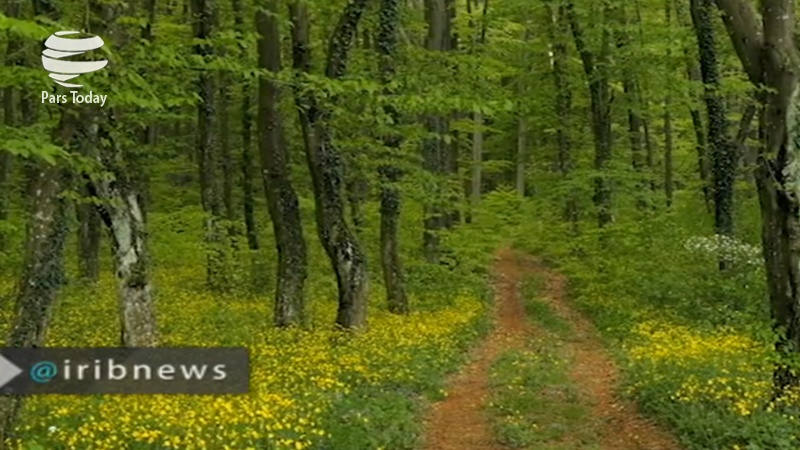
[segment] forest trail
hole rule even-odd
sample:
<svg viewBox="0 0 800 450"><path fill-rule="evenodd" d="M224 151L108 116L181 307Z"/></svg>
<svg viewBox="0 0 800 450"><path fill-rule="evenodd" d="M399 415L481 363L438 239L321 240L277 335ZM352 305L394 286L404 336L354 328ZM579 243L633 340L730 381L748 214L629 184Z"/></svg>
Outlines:
<svg viewBox="0 0 800 450"><path fill-rule="evenodd" d="M424 450L504 450L508 448L498 442L493 433L487 403L491 394L489 380L491 365L506 351L524 348L528 338L542 331L534 324L529 324L519 286L525 277L534 274L544 278L544 289L539 295L541 300L547 303L557 315L568 322L574 331L572 337L561 343L571 363L569 375L574 381L582 398L591 406L592 417L599 428L598 444L600 450L680 450L680 446L672 435L640 415L634 403L618 398L615 393L618 377L618 369L606 351L592 323L569 304L566 298L566 280L563 275L547 268L534 258L506 248L498 251L493 272L495 291L495 325L490 333L473 351L468 365L449 380L446 399L434 404L426 425Z"/></svg>

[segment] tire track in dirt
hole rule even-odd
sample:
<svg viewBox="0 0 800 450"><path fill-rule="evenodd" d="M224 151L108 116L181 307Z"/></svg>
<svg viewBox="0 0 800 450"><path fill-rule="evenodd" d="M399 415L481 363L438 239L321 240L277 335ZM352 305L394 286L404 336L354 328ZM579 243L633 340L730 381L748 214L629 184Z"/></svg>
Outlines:
<svg viewBox="0 0 800 450"><path fill-rule="evenodd" d="M541 274L546 281L541 297L556 313L570 324L574 332L574 338L564 342L563 346L572 363L570 374L585 401L592 406L592 414L602 432L599 438L600 450L681 450L674 437L639 414L634 403L621 399L615 394L618 378L618 369L604 348L592 323L570 305L566 298L566 280L563 275L547 268L533 257L519 255L511 249L501 249L497 254L493 272L495 292L494 326L486 338L471 352L468 365L448 379L447 398L433 404L425 425L424 450L507 450L497 440L493 433L486 406L490 395L489 377L492 364L507 350L523 349L532 330L526 322L524 303L520 297L520 284L526 275Z"/></svg>
<svg viewBox="0 0 800 450"><path fill-rule="evenodd" d="M489 397L489 372L494 361L505 351L515 348L523 348L525 341L525 335L528 331L523 303L519 297L519 285L524 275L511 250L501 250L497 255L493 273L495 292L495 323L489 334L471 353L469 362L464 369L450 378L447 385L447 398L433 405L427 423L424 450L505 450L504 446L498 443L492 431L486 407Z"/></svg>
<svg viewBox="0 0 800 450"><path fill-rule="evenodd" d="M601 450L680 450L681 448L674 436L641 415L635 403L619 397L615 391L618 385L619 370L604 347L593 324L568 302L566 288L566 279L562 274L547 268L533 257L523 257L524 273L537 273L543 276L546 281L544 290L539 297L553 308L556 314L569 323L575 336L564 342L564 348L571 359L570 375L587 403L592 406L593 417L597 420L601 431L598 439Z"/></svg>

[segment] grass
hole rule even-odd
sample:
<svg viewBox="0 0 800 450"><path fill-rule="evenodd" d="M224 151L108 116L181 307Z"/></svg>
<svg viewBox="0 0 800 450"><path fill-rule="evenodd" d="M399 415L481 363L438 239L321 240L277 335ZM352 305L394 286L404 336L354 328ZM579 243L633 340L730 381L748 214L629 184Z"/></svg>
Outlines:
<svg viewBox="0 0 800 450"><path fill-rule="evenodd" d="M773 348L774 337L769 318L769 305L763 270L749 242L757 242L757 235L737 231L737 239L723 246L708 232L711 227L694 219L698 215L687 213L619 223L605 231L602 240L599 233L568 237L553 236L539 231L555 228L546 219L520 232L517 242L518 247L557 262L559 270L568 277L570 294L576 305L594 322L622 370L623 392L638 403L642 411L673 431L687 450L797 450L800 446L800 390L789 390L779 402L771 401L772 371L776 358ZM719 249L731 252L737 263L724 274L718 270ZM539 317L543 327L551 321L541 305L528 305Z"/></svg>

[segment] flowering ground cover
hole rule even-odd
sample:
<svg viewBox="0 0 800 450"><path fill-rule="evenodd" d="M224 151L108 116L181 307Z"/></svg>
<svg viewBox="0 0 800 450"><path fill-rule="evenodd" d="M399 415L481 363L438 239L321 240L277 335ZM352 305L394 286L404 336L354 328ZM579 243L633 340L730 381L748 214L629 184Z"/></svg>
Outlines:
<svg viewBox="0 0 800 450"><path fill-rule="evenodd" d="M485 303L469 296L456 297L450 306L405 317L391 315L378 308L371 312L368 331L350 337L331 328L327 319L335 315L335 303L322 298L312 300L312 323L308 329L280 330L264 325L270 318L271 304L268 298L223 298L192 290L202 272L158 272L160 304L159 317L166 346L248 346L251 357L251 393L244 395L216 396L165 395L81 396L38 396L26 401L14 449L213 449L412 448L417 439L416 418L423 397L440 395L443 375L455 367L468 344L480 334ZM115 291L112 279L105 279L87 295L86 287L68 289L55 317L49 341L51 346L115 346Z"/></svg>
<svg viewBox="0 0 800 450"><path fill-rule="evenodd" d="M686 222L677 215L621 223L603 232L557 239L541 239L554 224L544 221L523 227L517 240L521 248L542 255L568 277L570 298L595 323L622 370L621 395L634 399L645 413L673 430L685 448L693 450L739 450L776 449L795 450L800 447L800 395L794 388L774 396L772 374L775 364L795 364L791 361L780 360L773 349L776 336L771 326L768 299L758 241L697 234L698 223ZM721 259L728 262L727 270L721 272L717 264ZM754 236L747 228L739 232L743 236Z"/></svg>

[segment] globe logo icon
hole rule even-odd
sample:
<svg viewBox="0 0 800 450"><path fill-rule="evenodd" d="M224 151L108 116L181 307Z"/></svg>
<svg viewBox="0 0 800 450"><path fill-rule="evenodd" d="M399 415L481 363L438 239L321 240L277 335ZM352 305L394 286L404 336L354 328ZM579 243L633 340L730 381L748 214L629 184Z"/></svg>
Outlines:
<svg viewBox="0 0 800 450"><path fill-rule="evenodd" d="M74 61L63 58L80 55L88 51L98 49L104 45L104 41L98 36L80 39L61 37L78 34L78 31L62 31L52 34L45 42L46 49L42 51L42 63L44 68L50 72L49 76L62 86L69 88L78 88L84 85L65 82L77 77L81 74L93 72L104 68L107 64L108 60L88 61Z"/></svg>

